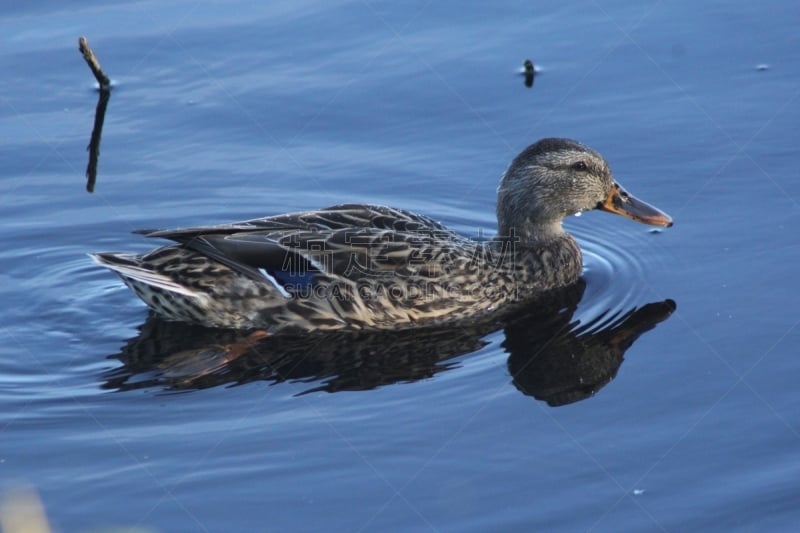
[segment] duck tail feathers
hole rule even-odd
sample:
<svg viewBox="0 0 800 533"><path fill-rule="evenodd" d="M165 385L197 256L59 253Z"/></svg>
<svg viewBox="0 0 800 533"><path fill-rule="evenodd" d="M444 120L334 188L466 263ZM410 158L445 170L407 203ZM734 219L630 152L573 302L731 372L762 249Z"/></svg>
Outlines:
<svg viewBox="0 0 800 533"><path fill-rule="evenodd" d="M195 291L176 282L168 276L143 267L134 254L101 252L88 254L94 262L113 271L127 282L137 282L171 292L194 298L208 298L205 294Z"/></svg>

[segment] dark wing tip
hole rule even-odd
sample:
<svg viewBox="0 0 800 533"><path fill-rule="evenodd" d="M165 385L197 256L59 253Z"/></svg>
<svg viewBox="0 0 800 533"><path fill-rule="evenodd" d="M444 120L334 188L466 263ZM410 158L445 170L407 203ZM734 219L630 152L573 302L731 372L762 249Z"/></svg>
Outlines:
<svg viewBox="0 0 800 533"><path fill-rule="evenodd" d="M132 234L135 234L147 236L151 236L156 233L163 231L165 231L161 229L137 229L132 231Z"/></svg>

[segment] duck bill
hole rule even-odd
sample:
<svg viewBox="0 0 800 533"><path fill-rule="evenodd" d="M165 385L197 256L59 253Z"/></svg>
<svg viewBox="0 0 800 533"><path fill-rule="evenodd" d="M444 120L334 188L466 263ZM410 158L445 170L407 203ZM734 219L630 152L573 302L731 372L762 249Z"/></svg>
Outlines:
<svg viewBox="0 0 800 533"><path fill-rule="evenodd" d="M672 220L670 216L655 207L635 198L623 190L619 185L615 184L611 191L605 200L598 205L598 209L623 216L642 223L650 225L666 227L672 226Z"/></svg>

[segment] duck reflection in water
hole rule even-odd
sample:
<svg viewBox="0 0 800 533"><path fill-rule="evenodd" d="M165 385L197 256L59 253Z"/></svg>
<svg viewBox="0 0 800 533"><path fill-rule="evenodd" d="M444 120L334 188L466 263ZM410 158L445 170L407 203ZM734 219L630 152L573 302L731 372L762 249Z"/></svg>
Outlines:
<svg viewBox="0 0 800 533"><path fill-rule="evenodd" d="M669 317L676 307L672 300L650 303L637 308L604 312L590 317L575 317L585 286L583 280L573 286L553 293L548 299L482 323L458 327L419 329L382 332L338 332L292 336L269 336L259 330L247 332L209 328L161 319L153 315L141 326L139 335L127 341L120 353L110 356L120 360L124 365L103 374L104 388L122 391L143 388L159 388L169 390L193 390L228 384L233 385L256 381L310 383L309 388L300 393L368 390L389 384L414 382L469 363L458 357L476 351L488 344L487 335L502 329L505 337L502 345L508 354L507 366L517 390L554 406L568 404L590 397L615 377L626 351L638 337Z"/></svg>

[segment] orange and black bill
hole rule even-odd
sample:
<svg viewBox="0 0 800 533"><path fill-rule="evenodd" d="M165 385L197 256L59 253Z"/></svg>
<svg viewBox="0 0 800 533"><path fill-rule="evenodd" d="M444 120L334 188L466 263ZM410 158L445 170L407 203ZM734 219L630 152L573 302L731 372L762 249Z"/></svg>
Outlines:
<svg viewBox="0 0 800 533"><path fill-rule="evenodd" d="M637 221L646 224L657 226L670 227L673 223L671 217L655 207L635 198L622 189L618 184L615 184L605 201L598 204L598 209L623 216Z"/></svg>

